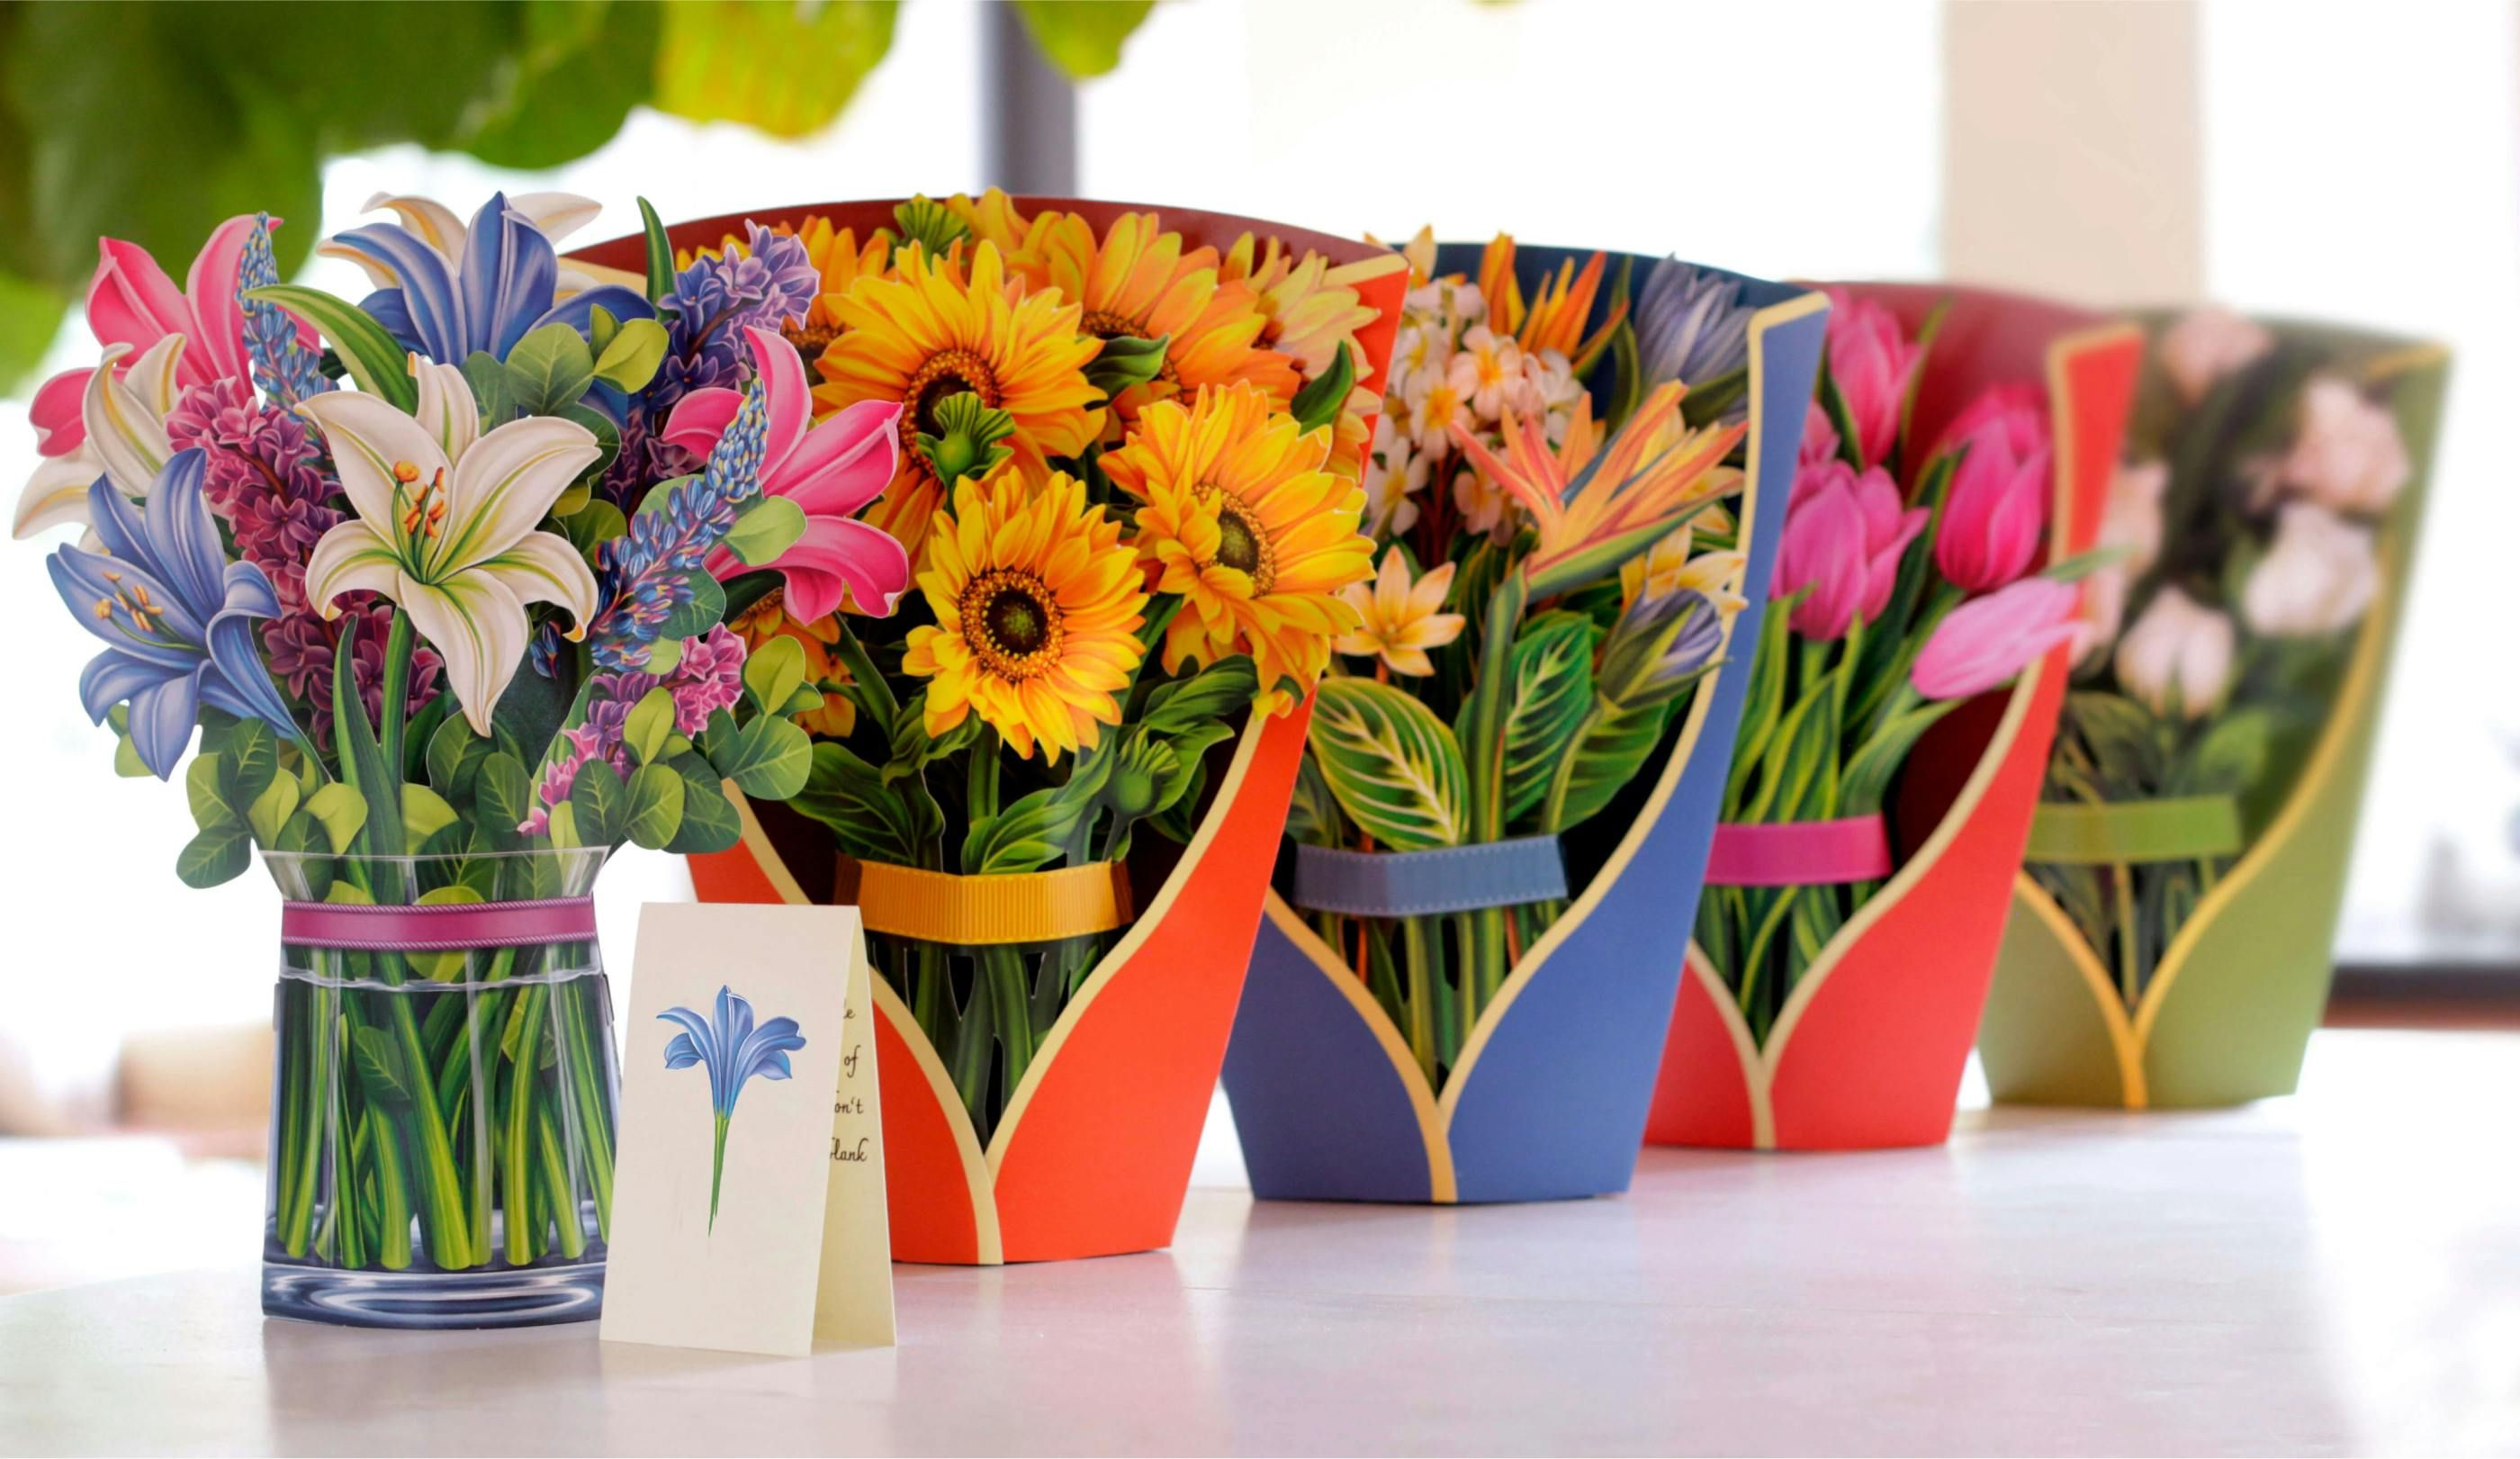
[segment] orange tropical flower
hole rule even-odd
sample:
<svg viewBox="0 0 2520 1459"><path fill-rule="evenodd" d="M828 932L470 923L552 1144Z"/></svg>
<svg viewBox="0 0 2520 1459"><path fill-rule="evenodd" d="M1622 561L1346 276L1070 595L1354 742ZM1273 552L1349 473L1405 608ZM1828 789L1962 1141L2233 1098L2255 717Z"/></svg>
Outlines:
<svg viewBox="0 0 2520 1459"><path fill-rule="evenodd" d="M1556 274L1545 280L1535 296L1526 303L1514 274L1515 243L1509 235L1500 234L1483 251L1478 281L1492 330L1512 335L1522 349L1529 352L1552 349L1565 356L1580 373L1587 368L1608 342L1627 312L1624 301L1612 309L1589 338L1583 329L1596 301L1607 256L1597 251L1579 272L1571 259L1562 262Z"/></svg>

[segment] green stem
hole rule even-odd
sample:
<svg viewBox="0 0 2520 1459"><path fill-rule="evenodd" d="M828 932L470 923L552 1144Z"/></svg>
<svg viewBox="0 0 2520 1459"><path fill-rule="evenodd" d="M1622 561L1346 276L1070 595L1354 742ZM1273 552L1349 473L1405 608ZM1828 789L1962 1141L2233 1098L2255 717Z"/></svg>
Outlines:
<svg viewBox="0 0 2520 1459"><path fill-rule="evenodd" d="M1434 956L1422 918L1415 916L1400 918L1407 979L1408 1034L1410 1046L1431 1090L1434 1086L1437 1072L1434 1039L1431 979L1441 975L1432 966Z"/></svg>
<svg viewBox="0 0 2520 1459"><path fill-rule="evenodd" d="M715 1125L708 1231L713 1234L714 1219L718 1209L726 1143L731 1117L728 1114L720 1114L715 1117Z"/></svg>
<svg viewBox="0 0 2520 1459"><path fill-rule="evenodd" d="M516 1055L510 1065L503 1152L503 1200L506 1208L505 1255L511 1265L527 1265L535 1255L529 1198L535 1078L539 1058L539 1040L545 986L536 983L521 994Z"/></svg>
<svg viewBox="0 0 2520 1459"><path fill-rule="evenodd" d="M2112 865L2112 883L2118 917L2118 956L2120 987L2123 999L2131 1012L2137 1005L2140 995L2137 919L2131 867L2121 861Z"/></svg>
<svg viewBox="0 0 2520 1459"><path fill-rule="evenodd" d="M602 1044L596 1028L598 1013L592 977L574 980L564 990L572 1017L567 1020L569 1075L573 1109L583 1143L588 1175L596 1206L599 1235L608 1241L608 1217L613 1186L614 1152L611 1106L599 1054Z"/></svg>
<svg viewBox="0 0 2520 1459"><path fill-rule="evenodd" d="M401 1145L393 1119L371 1103L363 1117L369 1127L367 1145L376 1174L378 1190L377 1255L379 1265L389 1270L407 1269L412 1259L412 1211Z"/></svg>
<svg viewBox="0 0 2520 1459"><path fill-rule="evenodd" d="M394 612L385 647L379 716L379 740L387 772L399 783L407 774L404 752L405 725L412 661L415 650L415 632L408 614L398 607Z"/></svg>
<svg viewBox="0 0 2520 1459"><path fill-rule="evenodd" d="M536 1107L536 1131L540 1180L546 1195L562 1256L573 1259L583 1255L586 1245L582 1211L572 1168L549 1103Z"/></svg>

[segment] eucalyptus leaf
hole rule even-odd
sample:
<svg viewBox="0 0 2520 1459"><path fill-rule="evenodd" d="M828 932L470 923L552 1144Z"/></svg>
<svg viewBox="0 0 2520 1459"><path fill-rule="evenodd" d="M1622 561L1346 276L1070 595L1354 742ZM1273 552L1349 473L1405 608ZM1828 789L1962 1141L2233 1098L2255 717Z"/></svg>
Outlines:
<svg viewBox="0 0 2520 1459"><path fill-rule="evenodd" d="M202 829L190 839L178 854L177 875L186 885L203 889L233 880L247 869L250 861L250 833L244 821L232 819L226 823Z"/></svg>
<svg viewBox="0 0 2520 1459"><path fill-rule="evenodd" d="M663 850L672 843L682 824L687 798L685 780L674 769L662 763L650 763L635 770L627 785L626 824L621 828L623 838L640 846Z"/></svg>

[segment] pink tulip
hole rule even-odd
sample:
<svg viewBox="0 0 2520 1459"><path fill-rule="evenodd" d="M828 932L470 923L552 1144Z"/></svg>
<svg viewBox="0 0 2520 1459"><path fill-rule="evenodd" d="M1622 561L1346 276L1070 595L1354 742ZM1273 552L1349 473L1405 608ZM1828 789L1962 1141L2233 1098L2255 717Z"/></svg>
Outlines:
<svg viewBox="0 0 2520 1459"><path fill-rule="evenodd" d="M185 287L179 290L144 248L127 242L104 238L86 303L86 320L101 344L128 343L133 359L171 333L186 336L176 376L183 387L206 386L227 379L250 380L243 308L237 297L237 275L245 245L256 218L240 214L217 228L193 261ZM55 376L38 388L28 409L40 453L50 458L76 452L86 436L80 406L92 369L77 369ZM302 321L296 321L301 340L313 348L317 337Z"/></svg>
<svg viewBox="0 0 2520 1459"><path fill-rule="evenodd" d="M1911 676L1912 687L1928 701L1969 698L2006 683L2053 648L2072 642L2081 631L2079 585L2033 576L1963 604L1947 616L1914 660Z"/></svg>
<svg viewBox="0 0 2520 1459"><path fill-rule="evenodd" d="M787 610L799 622L812 622L840 609L844 592L860 611L888 616L911 580L908 556L896 538L853 517L888 485L896 467L898 402L861 401L817 426L812 423L812 398L799 353L779 334L748 326L745 331L765 392L768 419L761 474L764 493L792 501L806 514L805 533L768 566L784 572ZM742 399L735 388L709 388L689 392L672 410L664 433L666 440L705 457L731 424ZM722 547L705 560L708 572L723 581L752 569Z"/></svg>
<svg viewBox="0 0 2520 1459"><path fill-rule="evenodd" d="M2008 385L1986 389L1947 430L1933 452L1938 457L1966 448L1950 487L1946 511L1935 540L1936 561L1945 578L1968 593L1987 592L2021 577L2038 556L2048 522L2053 450L2044 391L2034 385Z"/></svg>
<svg viewBox="0 0 2520 1459"><path fill-rule="evenodd" d="M1825 333L1828 374L1845 403L1855 429L1858 449L1866 465L1879 464L1895 445L1910 386L1922 354L1921 347L1906 339L1896 317L1884 305L1855 297L1843 290L1828 290L1831 306Z"/></svg>
<svg viewBox="0 0 2520 1459"><path fill-rule="evenodd" d="M1806 419L1797 458L1797 470L1803 471L1833 459L1839 454L1840 438L1826 411L1814 401L1807 406Z"/></svg>
<svg viewBox="0 0 2520 1459"><path fill-rule="evenodd" d="M1842 637L1858 613L1868 622L1881 616L1894 589L1902 553L1925 525L1929 514L1923 508L1904 508L1900 493L1885 471L1875 466L1859 475L1842 461L1830 459L1798 475L1775 570L1772 597L1782 598L1808 588L1808 595L1792 610L1792 628L1807 639L1833 640Z"/></svg>

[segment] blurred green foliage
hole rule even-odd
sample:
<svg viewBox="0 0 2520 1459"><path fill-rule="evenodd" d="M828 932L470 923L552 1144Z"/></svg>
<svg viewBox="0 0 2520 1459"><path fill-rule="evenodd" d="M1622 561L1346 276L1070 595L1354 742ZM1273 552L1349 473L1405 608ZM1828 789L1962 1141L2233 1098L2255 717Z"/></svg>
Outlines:
<svg viewBox="0 0 2520 1459"><path fill-rule="evenodd" d="M325 159L398 142L465 152L500 167L549 169L600 149L640 104L698 120L740 121L780 137L809 136L834 119L891 45L896 0L435 0L431 3L292 3L289 0L0 0L0 392L15 389L39 361L65 310L84 294L101 235L138 242L179 278L206 235L225 217L263 209L294 223L275 238L284 277L301 263L315 240ZM1120 45L1151 10L1151 0L1019 0L1020 19L1046 57L1074 78L1102 73L1118 64Z"/></svg>

